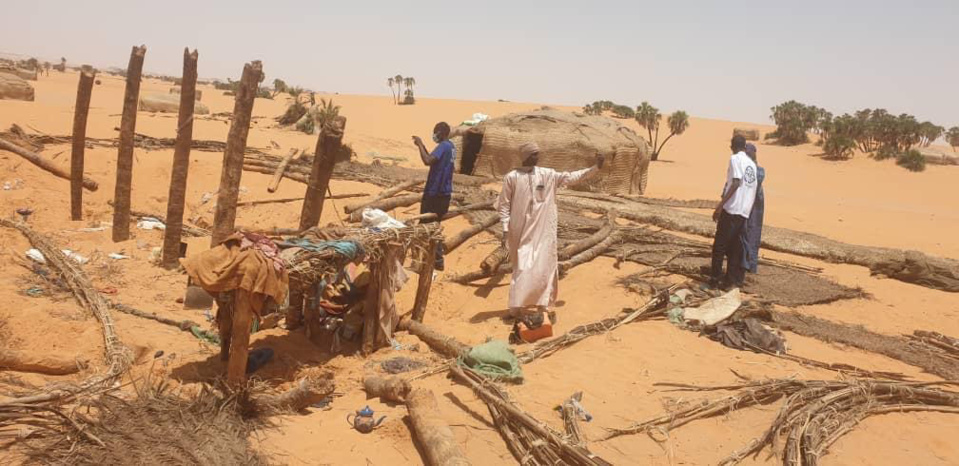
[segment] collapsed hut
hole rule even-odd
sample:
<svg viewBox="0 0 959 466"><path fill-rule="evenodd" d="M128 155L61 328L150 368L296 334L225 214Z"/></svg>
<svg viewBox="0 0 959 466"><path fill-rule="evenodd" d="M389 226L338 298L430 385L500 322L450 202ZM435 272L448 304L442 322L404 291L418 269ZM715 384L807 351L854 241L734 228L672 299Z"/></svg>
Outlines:
<svg viewBox="0 0 959 466"><path fill-rule="evenodd" d="M500 178L519 165L519 147L525 142L536 142L541 148L540 165L558 170L577 170L593 165L596 153L605 155L607 161L599 176L584 184L587 190L613 194L642 194L646 188L651 151L647 142L632 130L609 118L601 116L591 116L544 107L534 111L515 113L484 121L475 126L455 128L453 139L461 155L459 173Z"/></svg>
<svg viewBox="0 0 959 466"><path fill-rule="evenodd" d="M34 101L35 96L35 92L33 88L26 80L19 76L6 72L0 72L0 100L13 100Z"/></svg>

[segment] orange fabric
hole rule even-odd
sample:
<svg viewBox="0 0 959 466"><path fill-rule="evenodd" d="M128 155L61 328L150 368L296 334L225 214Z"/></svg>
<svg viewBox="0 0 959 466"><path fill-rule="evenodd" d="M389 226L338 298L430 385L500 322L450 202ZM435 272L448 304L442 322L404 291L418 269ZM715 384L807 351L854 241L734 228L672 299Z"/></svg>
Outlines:
<svg viewBox="0 0 959 466"><path fill-rule="evenodd" d="M186 270L192 281L208 292L214 293L242 289L252 293L251 299L254 311L259 315L267 296L272 297L276 303L283 303L288 292L289 280L287 271L277 272L271 261L255 248L240 250L240 234L233 234L218 246L191 257L180 259L180 263Z"/></svg>

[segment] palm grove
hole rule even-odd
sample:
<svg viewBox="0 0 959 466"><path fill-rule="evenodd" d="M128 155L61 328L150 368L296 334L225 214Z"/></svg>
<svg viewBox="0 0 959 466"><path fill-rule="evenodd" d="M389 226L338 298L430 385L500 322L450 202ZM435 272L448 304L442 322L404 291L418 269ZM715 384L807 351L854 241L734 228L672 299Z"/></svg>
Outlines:
<svg viewBox="0 0 959 466"><path fill-rule="evenodd" d="M634 118L647 132L648 140L652 148L651 160L656 161L666 143L674 136L683 134L689 128L689 117L685 111L676 111L669 115L667 119L668 134L660 142L660 128L663 116L657 108L644 101L634 110L628 106L617 104L607 100L593 102L583 107L583 113L590 115L601 115L608 110L615 117L625 119Z"/></svg>
<svg viewBox="0 0 959 466"><path fill-rule="evenodd" d="M929 121L920 122L914 116L907 114L894 115L883 109L864 109L851 114L836 116L824 109L794 101L788 101L771 108L771 117L778 129L766 136L783 145L796 145L809 142L809 133L818 134L825 156L837 160L848 160L858 150L877 160L896 159L897 164L913 171L922 171L925 167L925 158L916 148L929 146L942 136L955 150L959 145L959 127L953 127L948 130Z"/></svg>

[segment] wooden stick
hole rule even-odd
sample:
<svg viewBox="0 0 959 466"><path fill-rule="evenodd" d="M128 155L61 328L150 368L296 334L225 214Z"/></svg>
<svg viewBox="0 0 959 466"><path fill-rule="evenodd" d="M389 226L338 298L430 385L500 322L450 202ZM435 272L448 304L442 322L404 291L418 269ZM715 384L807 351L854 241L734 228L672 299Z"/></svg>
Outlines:
<svg viewBox="0 0 959 466"><path fill-rule="evenodd" d="M244 157L251 120L251 115L259 81L262 75L262 65L260 61L254 61L245 65L239 86L236 95L232 122L227 139L227 144L224 154L218 196L214 218L214 229L211 241L211 246L216 246L234 232L236 216L236 204L238 197Z"/></svg>
<svg viewBox="0 0 959 466"><path fill-rule="evenodd" d="M483 231L495 225L499 220L499 216L495 214L490 214L480 222L462 231L458 234L452 237L448 238L444 241L445 249L445 253L450 253L470 238Z"/></svg>
<svg viewBox="0 0 959 466"><path fill-rule="evenodd" d="M340 150L346 123L346 117L337 117L331 123L326 125L321 129L317 140L310 177L304 197L299 226L302 231L318 225L322 214L325 197L327 193L334 166L336 162L336 157Z"/></svg>
<svg viewBox="0 0 959 466"><path fill-rule="evenodd" d="M617 236L614 232L599 243L584 251L572 257L568 261L560 262L559 265L560 273L563 274L567 273L572 268L590 261L607 251L612 244L617 240Z"/></svg>
<svg viewBox="0 0 959 466"><path fill-rule="evenodd" d="M444 335L419 322L413 320L408 316L404 316L400 321L397 327L398 330L406 331L418 337L435 351L446 357L455 358L466 354L471 348L452 337Z"/></svg>
<svg viewBox="0 0 959 466"><path fill-rule="evenodd" d="M71 174L62 169L49 160L34 152L19 146L3 139L0 139L0 149L8 151L20 156L40 168L62 179L71 180ZM90 191L96 191L98 188L98 183L90 178L84 177L82 180L82 187Z"/></svg>
<svg viewBox="0 0 959 466"><path fill-rule="evenodd" d="M234 387L239 387L246 383L246 370L248 357L250 334L253 311L250 292L243 289L236 289L233 310L233 320L230 338L229 357L227 368L227 382Z"/></svg>
<svg viewBox="0 0 959 466"><path fill-rule="evenodd" d="M96 71L88 65L84 65L80 73L77 94L74 118L71 160L71 173L70 177L71 183L71 219L75 221L82 220L82 198L86 128L91 97Z"/></svg>
<svg viewBox="0 0 959 466"><path fill-rule="evenodd" d="M296 197L292 198L271 199L238 202L236 206L241 207L254 206L268 204L283 203L303 201L304 197ZM327 195L324 199L344 199L362 197L367 196L367 194L361 193L350 193L346 194Z"/></svg>
<svg viewBox="0 0 959 466"><path fill-rule="evenodd" d="M615 211L610 211L606 216L606 223L597 232L582 240L571 243L558 252L558 261L565 261L578 254L598 244L610 236L615 227Z"/></svg>
<svg viewBox="0 0 959 466"><path fill-rule="evenodd" d="M134 46L131 51L126 80L126 84L120 128L116 174L112 236L114 242L127 241L130 237L130 211L132 180L134 140L141 75L146 50L145 46Z"/></svg>
<svg viewBox="0 0 959 466"><path fill-rule="evenodd" d="M449 426L441 416L436 398L431 390L419 388L411 392L406 403L414 433L419 440L426 457L426 463L433 466L462 466L471 464L461 450Z"/></svg>
<svg viewBox="0 0 959 466"><path fill-rule="evenodd" d="M436 257L436 250L439 245L439 240L433 238L429 243L427 250L422 260L423 262L419 274L418 285L412 312L412 319L418 322L422 322L426 311L432 284Z"/></svg>
<svg viewBox="0 0 959 466"><path fill-rule="evenodd" d="M166 318L159 316L155 313L150 313L136 309L120 303L109 302L111 308L126 314L155 321L167 325L172 326L184 331L190 331L192 327L198 326L201 324L188 320L182 320L182 321Z"/></svg>
<svg viewBox="0 0 959 466"><path fill-rule="evenodd" d="M409 381L399 377L394 376L390 377L366 376L363 380L364 389L368 397L378 397L385 401L405 403L410 392L411 388Z"/></svg>
<svg viewBox="0 0 959 466"><path fill-rule="evenodd" d="M0 348L0 368L13 371L37 373L51 375L65 375L79 372L81 368L86 366L86 360L72 359L65 359L58 355L50 354L41 354L33 352L10 349Z"/></svg>
<svg viewBox="0 0 959 466"><path fill-rule="evenodd" d="M413 179L401 183L385 190L380 193L372 199L364 203L348 205L344 207L344 213L349 214L362 209L372 203L391 197L400 192L414 187L425 182L421 179Z"/></svg>
<svg viewBox="0 0 959 466"><path fill-rule="evenodd" d="M185 47L183 65L182 84L178 114L177 139L174 152L170 186L168 200L166 226L164 233L163 253L161 263L164 267L173 268L177 266L180 253L180 246L183 230L183 218L193 130L193 122L196 90L198 51L191 52Z"/></svg>
<svg viewBox="0 0 959 466"><path fill-rule="evenodd" d="M285 171L291 160L299 156L301 152L300 149L292 148L289 153L280 163L277 167L273 177L267 188L268 193L273 193L276 191Z"/></svg>
<svg viewBox="0 0 959 466"><path fill-rule="evenodd" d="M488 209L492 207L495 201L491 200L478 203L471 204L456 208L451 209L444 215L442 221L462 214L471 211ZM427 220L436 220L436 214L432 213L426 213L415 216L402 219L403 222L409 224L410 222L417 221L421 222Z"/></svg>
<svg viewBox="0 0 959 466"><path fill-rule="evenodd" d="M255 410L260 413L274 413L286 411L298 411L302 410L334 393L335 389L335 384L331 374L323 377L306 377L299 380L288 391L274 395L262 395L252 396L250 400Z"/></svg>
<svg viewBox="0 0 959 466"><path fill-rule="evenodd" d="M481 262L480 267L481 270L486 273L492 273L497 271L508 256L507 250L500 246L495 249Z"/></svg>

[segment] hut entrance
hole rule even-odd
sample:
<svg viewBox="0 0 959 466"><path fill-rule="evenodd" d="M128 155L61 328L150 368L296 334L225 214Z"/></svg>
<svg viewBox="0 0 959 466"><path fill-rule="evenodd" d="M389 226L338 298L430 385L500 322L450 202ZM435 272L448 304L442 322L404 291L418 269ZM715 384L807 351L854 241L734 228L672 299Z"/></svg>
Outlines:
<svg viewBox="0 0 959 466"><path fill-rule="evenodd" d="M460 174L472 175L474 170L475 163L482 146L484 136L482 132L469 130L463 136L462 154L460 166Z"/></svg>

